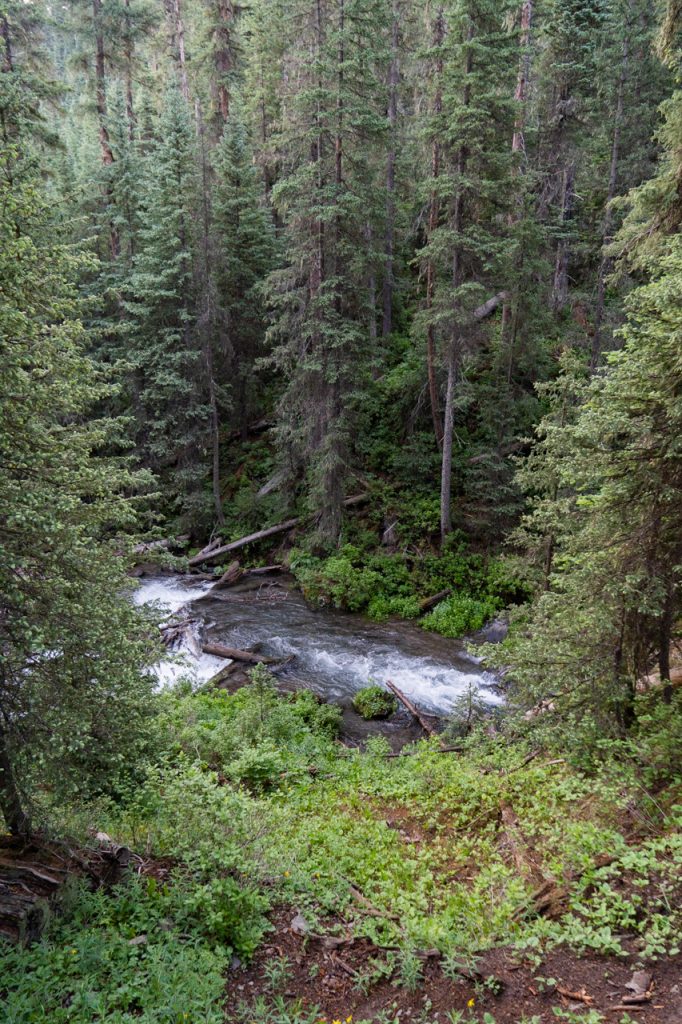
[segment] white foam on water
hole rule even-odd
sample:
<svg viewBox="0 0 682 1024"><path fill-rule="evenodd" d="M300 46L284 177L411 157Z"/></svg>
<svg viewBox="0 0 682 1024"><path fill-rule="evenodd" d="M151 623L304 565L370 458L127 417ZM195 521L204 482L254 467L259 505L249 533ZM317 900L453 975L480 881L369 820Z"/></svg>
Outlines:
<svg viewBox="0 0 682 1024"><path fill-rule="evenodd" d="M201 653L199 657L188 643L184 642L174 653L172 658L164 659L155 665L152 670L160 688L170 687L182 679L189 681L194 689L206 682L222 668L229 664L228 660ZM171 578L165 579L152 578L144 579L133 594L133 602L137 605L153 604L172 615L208 592L212 585L210 581L197 585Z"/></svg>
<svg viewBox="0 0 682 1024"><path fill-rule="evenodd" d="M388 635L379 633L375 624L339 617L332 613L313 613L299 602L298 609L293 602L270 603L262 608L252 604L229 604L204 603L195 610L190 605L211 590L211 582L194 583L173 577L145 579L133 595L136 604L154 603L169 614L175 614L189 604L188 614L199 619L208 615L220 631L214 635L231 646L248 648L256 643L262 644L265 653L281 656L296 655L294 675L321 694L334 699L343 698L370 684L384 685L388 679L425 710L441 714L449 714L458 699L473 686L488 704L501 704L503 699L495 689L495 676L482 669L479 659L469 655L458 645L453 645L451 661L447 647L435 654L414 650L414 632L396 630ZM202 684L229 662L193 651L186 642L176 656L162 661L154 670L160 686L168 686L183 678L189 679L194 687Z"/></svg>
<svg viewBox="0 0 682 1024"><path fill-rule="evenodd" d="M310 653L312 664L323 673L332 677L343 677L351 689L357 690L368 685L385 685L386 679L390 681L423 708L439 713L451 711L459 698L473 685L488 704L500 704L503 698L491 688L495 681L492 675L480 670L472 658L472 671L463 671L426 657L422 658L403 654L397 651L376 650L360 656L354 651L331 651L320 649ZM302 657L307 660L308 654Z"/></svg>
<svg viewBox="0 0 682 1024"><path fill-rule="evenodd" d="M208 592L213 585L210 581L200 584L190 584L173 578L165 579L155 578L144 579L133 593L133 602L138 605L149 604L155 604L171 613L176 612L185 605L194 601Z"/></svg>

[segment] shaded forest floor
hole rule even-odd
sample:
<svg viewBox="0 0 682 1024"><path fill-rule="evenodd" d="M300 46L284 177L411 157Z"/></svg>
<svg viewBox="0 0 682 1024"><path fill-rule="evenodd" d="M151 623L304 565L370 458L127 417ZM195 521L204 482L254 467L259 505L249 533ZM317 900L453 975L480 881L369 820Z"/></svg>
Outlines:
<svg viewBox="0 0 682 1024"><path fill-rule="evenodd" d="M541 963L532 963L511 947L490 950L472 962L462 962L460 975L444 971L440 956L425 957L415 979L407 985L386 962L386 952L363 938L329 950L322 939L303 937L290 927L297 914L290 909L272 916L273 931L249 967L236 966L229 974L226 1004L227 1021L258 1021L287 1007L291 1019L332 1022L397 1019L403 1022L452 1021L493 1021L497 1024L518 1024L523 1021L546 1024L557 1019L557 1011L582 1015L592 1011L592 1020L627 1021L626 1013L643 1024L682 1024L682 956L662 957L644 971L650 978L646 1001L625 1005L637 995L627 987L641 966L641 959L633 948L621 958L599 955L580 955L563 946L544 956Z"/></svg>

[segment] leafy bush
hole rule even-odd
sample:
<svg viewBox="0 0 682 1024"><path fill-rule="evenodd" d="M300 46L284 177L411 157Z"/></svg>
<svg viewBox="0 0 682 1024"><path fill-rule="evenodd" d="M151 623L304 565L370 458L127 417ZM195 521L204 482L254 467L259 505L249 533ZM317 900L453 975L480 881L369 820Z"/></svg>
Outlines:
<svg viewBox="0 0 682 1024"><path fill-rule="evenodd" d="M377 621L384 621L391 617L406 619L418 618L420 612L420 599L416 597L388 597L381 594L372 598L366 610L368 616Z"/></svg>
<svg viewBox="0 0 682 1024"><path fill-rule="evenodd" d="M393 694L376 685L372 685L357 691L353 699L353 705L355 709L364 719L386 718L397 711L398 703Z"/></svg>
<svg viewBox="0 0 682 1024"><path fill-rule="evenodd" d="M273 684L274 680L264 667L260 666L251 672L252 683L232 694L217 689L193 694L165 694L164 724L169 749L196 757L236 782L242 781L256 789L269 788L276 784L280 775L299 766L324 761L331 753L330 741L338 734L341 715L339 707L323 703L308 690L280 697Z"/></svg>
<svg viewBox="0 0 682 1024"><path fill-rule="evenodd" d="M440 606L423 621L424 628L434 630L450 637L457 637L480 628L489 619L508 604L524 600L527 594L523 584L510 574L503 562L468 552L461 534L454 534L442 554L430 554L411 559L401 555L391 555L381 552L370 554L355 545L345 544L337 554L322 560L302 551L292 552L291 567L307 599L320 604L330 603L337 608L363 613L379 621L395 616L406 619L419 617L421 600L442 590L451 589L456 592L448 605Z"/></svg>
<svg viewBox="0 0 682 1024"><path fill-rule="evenodd" d="M67 898L62 913L51 920L41 942L27 949L0 944L0 996L4 1024L128 1024L167 1024L178 1021L208 1024L222 1023L221 997L232 950L240 947L230 941L244 925L235 921L235 929L224 927L217 946L212 922L205 922L184 903L192 898L192 889L180 882L170 887L158 886L154 879L132 878L108 892L75 888ZM245 955L252 946L251 940L243 949Z"/></svg>
<svg viewBox="0 0 682 1024"><path fill-rule="evenodd" d="M440 603L421 622L422 628L435 631L446 637L455 638L480 629L496 614L498 607L491 601L482 601L472 597L468 594L456 594Z"/></svg>

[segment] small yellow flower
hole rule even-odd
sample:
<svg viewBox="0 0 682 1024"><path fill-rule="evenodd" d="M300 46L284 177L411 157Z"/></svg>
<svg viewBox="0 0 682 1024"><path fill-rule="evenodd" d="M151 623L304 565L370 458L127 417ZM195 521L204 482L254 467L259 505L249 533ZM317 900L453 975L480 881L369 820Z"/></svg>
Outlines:
<svg viewBox="0 0 682 1024"><path fill-rule="evenodd" d="M341 1024L341 1021L339 1020L333 1020L332 1024Z"/></svg>
<svg viewBox="0 0 682 1024"><path fill-rule="evenodd" d="M288 870L284 872L284 877L286 878L290 877L290 873Z"/></svg>
<svg viewBox="0 0 682 1024"><path fill-rule="evenodd" d="M77 950L76 948L72 948L70 951L71 955L73 955L77 954Z"/></svg>
<svg viewBox="0 0 682 1024"><path fill-rule="evenodd" d="M353 1017L351 1016L353 1015L349 1015L346 1019L346 1024L352 1024Z"/></svg>
<svg viewBox="0 0 682 1024"><path fill-rule="evenodd" d="M475 999L472 997L467 1003L467 1007L471 1009L472 1008L474 1007L475 1003Z"/></svg>

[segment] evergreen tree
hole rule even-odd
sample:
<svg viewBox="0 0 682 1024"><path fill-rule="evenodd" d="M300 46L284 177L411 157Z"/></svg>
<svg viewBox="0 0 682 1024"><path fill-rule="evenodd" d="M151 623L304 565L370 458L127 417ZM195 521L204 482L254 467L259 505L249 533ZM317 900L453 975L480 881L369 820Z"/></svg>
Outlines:
<svg viewBox="0 0 682 1024"><path fill-rule="evenodd" d="M198 207L195 140L186 105L178 88L172 85L167 91L155 141L146 160L138 249L134 259L129 299L124 303L131 317L128 332L129 355L134 367L133 398L137 427L137 446L144 463L160 475L171 495L177 495L177 509L187 515L203 512L202 483L206 473L210 425L205 356L197 326L198 295L194 269Z"/></svg>
<svg viewBox="0 0 682 1024"><path fill-rule="evenodd" d="M213 230L215 254L213 273L216 291L225 321L224 340L217 356L222 382L230 388L234 425L243 432L257 415L256 363L264 354L263 344L266 325L265 301L262 284L274 266L275 240L271 217L264 205L262 181L253 161L253 151L248 139L240 105L233 103L232 113L212 157L215 176L213 203Z"/></svg>
<svg viewBox="0 0 682 1024"><path fill-rule="evenodd" d="M429 137L438 138L441 168L431 187L437 192L438 212L431 222L428 242L419 255L434 281L426 306L416 325L436 340L442 352L447 374L446 398L442 433L441 532L443 540L452 531L451 482L454 417L466 356L480 341L480 325L501 303L508 270L508 250L504 227L511 182L511 157L509 147L513 123L513 88L509 72L514 43L503 24L505 13L498 5L471 5L465 0L454 0L441 6L443 24L434 37L438 71L436 87L439 93L427 130Z"/></svg>
<svg viewBox="0 0 682 1024"><path fill-rule="evenodd" d="M293 29L285 63L294 92L285 106L278 139L288 170L273 191L273 199L285 223L286 268L271 278L271 297L277 311L275 362L287 381L280 407L279 439L295 474L307 467L309 502L321 511L317 533L323 543L336 543L341 527L343 491L349 463L352 426L352 396L370 367L371 307L368 294L369 266L376 258L367 240L367 226L382 216L385 207L384 190L375 182L369 155L385 144L386 123L384 95L387 13L383 0L298 0L290 6Z"/></svg>
<svg viewBox="0 0 682 1024"><path fill-rule="evenodd" d="M47 784L54 798L94 785L103 790L140 747L150 704L150 681L142 675L155 647L124 592L126 562L112 551L111 533L135 526L135 505L125 494L133 494L141 481L119 459L94 455L114 442L119 428L113 423L89 418L93 405L107 395L109 388L83 353L85 337L79 318L75 281L82 259L69 245L56 241L41 183L42 165L34 125L39 116L42 85L20 62L28 51L13 45L10 19L5 20L5 54L18 54L0 77L1 103L6 140L0 155L0 353L3 369L0 381L0 743L0 811L9 830L22 833L30 828L30 795ZM24 103L12 106L7 96L23 96Z"/></svg>

